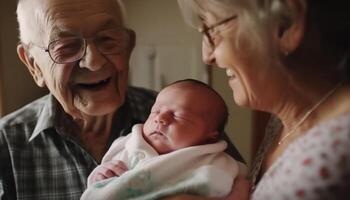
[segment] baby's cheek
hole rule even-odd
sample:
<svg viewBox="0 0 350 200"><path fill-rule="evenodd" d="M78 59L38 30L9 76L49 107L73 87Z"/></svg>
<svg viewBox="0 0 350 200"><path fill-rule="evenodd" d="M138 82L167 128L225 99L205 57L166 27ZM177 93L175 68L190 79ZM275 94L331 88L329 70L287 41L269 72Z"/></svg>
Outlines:
<svg viewBox="0 0 350 200"><path fill-rule="evenodd" d="M146 134L149 133L151 128L150 125L149 120L146 120L146 121L143 126L142 130L144 131L142 132Z"/></svg>

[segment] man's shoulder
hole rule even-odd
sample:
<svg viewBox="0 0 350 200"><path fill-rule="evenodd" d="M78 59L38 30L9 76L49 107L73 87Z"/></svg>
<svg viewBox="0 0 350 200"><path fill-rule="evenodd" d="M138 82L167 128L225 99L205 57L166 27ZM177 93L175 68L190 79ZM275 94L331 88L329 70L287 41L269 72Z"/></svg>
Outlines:
<svg viewBox="0 0 350 200"><path fill-rule="evenodd" d="M13 127L26 125L34 123L38 120L39 115L46 103L49 99L49 95L46 95L46 96L39 98L17 110L5 116L0 119L0 131L4 131L9 128Z"/></svg>
<svg viewBox="0 0 350 200"><path fill-rule="evenodd" d="M132 109L147 110L154 104L157 94L157 92L153 90L143 88L139 87L131 87L131 85L128 89L127 94L127 100L130 105L131 105Z"/></svg>
<svg viewBox="0 0 350 200"><path fill-rule="evenodd" d="M156 91L149 89L138 87L130 86L127 91L127 96L132 100L138 101L143 100L150 100L154 101L158 93Z"/></svg>
<svg viewBox="0 0 350 200"><path fill-rule="evenodd" d="M123 119L127 120L123 123L123 127L125 127L125 133L129 133L131 131L131 127L133 124L140 123L144 122L147 118L154 103L157 95L157 92L156 92L152 90L138 87L134 87L130 86L128 89L124 106L119 110L121 111L119 114L123 115Z"/></svg>

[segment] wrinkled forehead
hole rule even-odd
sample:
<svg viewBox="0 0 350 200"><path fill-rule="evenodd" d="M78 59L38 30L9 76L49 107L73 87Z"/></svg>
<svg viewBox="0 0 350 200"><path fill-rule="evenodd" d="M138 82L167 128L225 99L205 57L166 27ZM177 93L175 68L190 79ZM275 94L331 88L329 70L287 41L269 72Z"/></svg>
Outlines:
<svg viewBox="0 0 350 200"><path fill-rule="evenodd" d="M39 34L45 40L53 36L54 32L68 31L84 32L90 33L98 30L104 28L103 26L117 26L115 25L123 26L123 17L122 10L117 1L118 0L22 0L18 7L19 20L22 25L20 23L20 29L24 28L29 29L25 24L32 24L31 28L34 32L34 34Z"/></svg>

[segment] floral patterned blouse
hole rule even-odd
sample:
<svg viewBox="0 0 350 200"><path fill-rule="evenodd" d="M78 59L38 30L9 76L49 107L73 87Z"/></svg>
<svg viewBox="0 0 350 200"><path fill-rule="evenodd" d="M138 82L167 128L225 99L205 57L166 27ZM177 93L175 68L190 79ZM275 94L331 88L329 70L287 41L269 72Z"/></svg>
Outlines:
<svg viewBox="0 0 350 200"><path fill-rule="evenodd" d="M253 169L251 174L254 190L253 188L251 199L256 200L275 200L293 199L297 200L302 199L306 200L341 199L346 199L350 200L350 112L338 117L322 123L309 130L308 133L296 139L269 168L256 184L256 176L259 172L262 159L268 147L268 141L273 138L276 128L281 127L281 123L277 120L272 120L267 129L267 134L264 140L258 156L253 164Z"/></svg>

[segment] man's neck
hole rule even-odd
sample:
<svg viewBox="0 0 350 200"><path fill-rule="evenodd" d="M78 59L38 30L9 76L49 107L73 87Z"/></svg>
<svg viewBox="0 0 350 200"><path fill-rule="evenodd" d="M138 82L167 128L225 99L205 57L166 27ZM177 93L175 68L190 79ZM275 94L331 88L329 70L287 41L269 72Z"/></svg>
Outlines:
<svg viewBox="0 0 350 200"><path fill-rule="evenodd" d="M103 156L107 150L108 143L110 136L111 132L114 113L109 115L99 116L84 116L84 120L79 119L74 121L79 125L80 130L77 135L85 148L97 162L100 162Z"/></svg>

